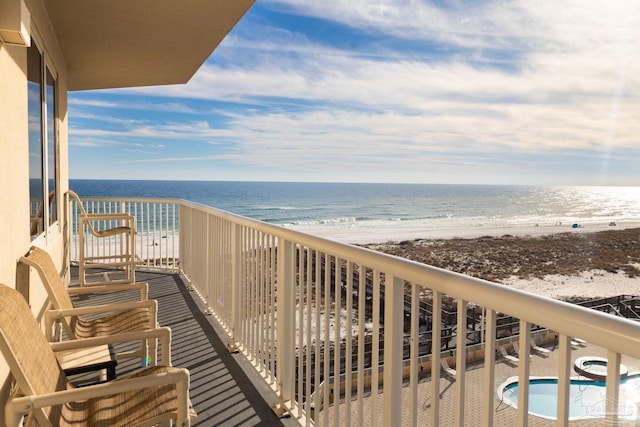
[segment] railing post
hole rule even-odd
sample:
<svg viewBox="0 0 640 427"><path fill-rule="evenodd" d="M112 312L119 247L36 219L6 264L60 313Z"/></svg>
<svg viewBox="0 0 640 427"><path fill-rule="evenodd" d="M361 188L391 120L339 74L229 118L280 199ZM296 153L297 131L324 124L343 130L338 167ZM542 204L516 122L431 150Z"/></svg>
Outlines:
<svg viewBox="0 0 640 427"><path fill-rule="evenodd" d="M294 344L295 324L294 312L295 306L295 289L294 270L295 266L294 253L294 244L290 241L279 239L277 245L277 356L276 376L277 378L280 402L272 408L280 417L289 411L285 403L293 400L295 373L295 348Z"/></svg>
<svg viewBox="0 0 640 427"><path fill-rule="evenodd" d="M233 224L231 230L231 319L231 341L228 351L238 351L238 347L237 343L242 340L241 334L241 292L242 288L241 283L241 259L242 251L241 228L239 224Z"/></svg>
<svg viewBox="0 0 640 427"><path fill-rule="evenodd" d="M605 421L607 425L614 426L619 425L619 398L620 376L620 372L621 354L610 350L607 353L607 366L606 389Z"/></svg>
<svg viewBox="0 0 640 427"><path fill-rule="evenodd" d="M403 353L404 301L404 281L398 278L387 276L390 280L386 280L384 308L385 312L384 323L384 371L383 375L384 387L383 418L383 426L401 426L402 404L402 375Z"/></svg>
<svg viewBox="0 0 640 427"><path fill-rule="evenodd" d="M570 338L566 335L562 334L558 334L558 345L559 349L558 364L558 391L557 414L557 427L568 427L570 414L569 410L570 406L570 386L571 364Z"/></svg>

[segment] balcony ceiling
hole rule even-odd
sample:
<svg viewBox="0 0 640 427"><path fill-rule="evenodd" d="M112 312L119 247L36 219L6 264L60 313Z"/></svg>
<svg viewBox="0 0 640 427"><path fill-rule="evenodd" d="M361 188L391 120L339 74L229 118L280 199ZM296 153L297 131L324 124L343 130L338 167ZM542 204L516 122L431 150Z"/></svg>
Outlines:
<svg viewBox="0 0 640 427"><path fill-rule="evenodd" d="M66 0L45 0L46 7L66 61L68 73L68 90L79 90L173 84L186 83L256 0L94 0L88 1Z"/></svg>

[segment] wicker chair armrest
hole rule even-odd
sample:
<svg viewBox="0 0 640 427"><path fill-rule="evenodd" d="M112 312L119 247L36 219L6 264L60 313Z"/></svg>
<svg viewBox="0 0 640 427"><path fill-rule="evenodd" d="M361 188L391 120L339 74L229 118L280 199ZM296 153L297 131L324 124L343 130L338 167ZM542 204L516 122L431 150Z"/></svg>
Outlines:
<svg viewBox="0 0 640 427"><path fill-rule="evenodd" d="M135 282L130 284L120 284L98 285L93 285L89 287L73 287L67 288L69 295L78 295L100 293L106 293L133 290L140 290L140 301L144 301L148 299L148 283L144 282Z"/></svg>
<svg viewBox="0 0 640 427"><path fill-rule="evenodd" d="M150 300L126 302L124 303L108 304L93 306L70 308L72 309L50 309L44 314L50 319L59 319L65 317L75 316L89 314L93 314L117 312L140 308L148 308L153 315L153 325L157 324L157 300Z"/></svg>
<svg viewBox="0 0 640 427"><path fill-rule="evenodd" d="M123 213L93 213L80 216L80 219L84 221L110 220L129 220L133 221L134 218L135 217L127 213L121 212Z"/></svg>
<svg viewBox="0 0 640 427"><path fill-rule="evenodd" d="M85 338L58 342L51 342L50 345L54 352L61 351L74 350L103 345L116 344L143 340L144 339L156 339L160 340L161 348L161 360L163 366L172 366L171 343L171 329L168 327L155 327L157 328L98 337Z"/></svg>
<svg viewBox="0 0 640 427"><path fill-rule="evenodd" d="M106 396L153 387L171 384L176 384L178 398L177 425L189 426L190 422L188 409L189 401L188 395L189 381L189 371L182 368L171 368L170 371L151 374L134 378L118 380L89 386L40 395L32 395L12 398L7 402L5 418L7 426L17 426L21 415L30 411L61 404Z"/></svg>

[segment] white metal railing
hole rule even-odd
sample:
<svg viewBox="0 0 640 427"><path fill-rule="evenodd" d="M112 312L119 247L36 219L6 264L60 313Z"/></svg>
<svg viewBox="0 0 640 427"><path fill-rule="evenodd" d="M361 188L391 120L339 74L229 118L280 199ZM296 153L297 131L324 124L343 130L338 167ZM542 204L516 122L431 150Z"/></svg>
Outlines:
<svg viewBox="0 0 640 427"><path fill-rule="evenodd" d="M640 324L592 310L373 251L301 233L190 202L179 201L179 213L172 216L174 226L179 221L179 236L171 239L179 244L179 267L229 335L230 341L246 356L280 398L279 410L290 412L301 425L464 425L470 414L466 365L470 351L480 352L484 360L482 394L481 425L490 426L501 422L497 412L495 363L496 335L504 324L498 315L507 314L520 319L507 327L516 334L520 352L517 424L526 426L528 419L531 326L547 328L558 336L558 425L568 425L571 366L571 337L579 337L606 350L609 360L606 387L606 421L615 424L620 386L619 363L623 355L640 359ZM455 358L455 410L441 410L440 362L451 353ZM480 328L468 318L469 302L483 311ZM443 325L453 312L457 312L453 335ZM419 392L429 397L428 411L419 399ZM146 206L132 212L148 219ZM425 328L423 303L428 306L429 317ZM480 344L473 344L477 336L485 337Z"/></svg>
<svg viewBox="0 0 640 427"><path fill-rule="evenodd" d="M177 200L147 198L143 199L123 198L110 198L82 197L82 203L88 214L102 214L125 213L132 215L135 219L135 253L139 267L177 270L179 241L178 230L179 219L178 217L179 209ZM119 246L125 243L115 236L104 238L97 238L84 229L85 252L106 257L118 255L123 250ZM68 223L70 239L70 256L72 261L78 261L80 240L78 235L80 211L75 200L69 200L68 205ZM110 221L99 221L93 225L99 229L119 226Z"/></svg>
<svg viewBox="0 0 640 427"><path fill-rule="evenodd" d="M480 332L468 328L467 308L469 302L484 308L484 363L482 425L491 426L496 420L495 350L498 313L505 313L520 319L515 328L520 349L519 380L518 425L528 425L529 359L532 324L544 327L557 333L560 358L558 369L558 425L567 425L569 417L569 389L571 350L570 337L578 336L608 351L609 365L606 387L607 421L615 423L620 380L618 365L622 354L640 359L640 325L629 320L388 255L312 236L192 203L182 202L180 206L180 267L229 334L232 341L249 359L281 398L281 409L289 411L303 425L436 425L447 424L464 425L467 405L465 401L467 349L471 338ZM455 339L455 353L455 410L452 420L440 408L440 398L431 398L429 411L425 411L418 399L418 389L425 384L421 368L430 368L429 396L440 396L440 365L443 329L442 324L443 302L455 297L457 306L457 332ZM429 300L432 307L430 349L435 349L429 359L422 358L419 303L423 299Z"/></svg>

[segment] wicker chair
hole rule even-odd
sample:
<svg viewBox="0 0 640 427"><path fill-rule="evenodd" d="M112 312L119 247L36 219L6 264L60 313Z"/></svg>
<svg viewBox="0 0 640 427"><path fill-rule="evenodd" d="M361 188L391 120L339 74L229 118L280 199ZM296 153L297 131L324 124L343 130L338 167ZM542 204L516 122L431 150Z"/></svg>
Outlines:
<svg viewBox="0 0 640 427"><path fill-rule="evenodd" d="M14 390L5 407L5 426L12 427L20 425L24 415L29 414L23 425L56 426L147 426L174 421L176 425L187 426L197 418L195 412L191 407L189 397L189 372L185 369L162 366L151 367L108 383L78 388L72 386L58 364L53 350L44 337L26 302L20 293L0 284L0 350L8 364L16 383Z"/></svg>
<svg viewBox="0 0 640 427"><path fill-rule="evenodd" d="M48 293L52 308L45 312L45 323L47 333L51 339L55 334L54 329L54 323L60 323L67 337L71 339L83 339L91 337L98 337L157 328L157 300L147 300L148 284L140 283L125 285L110 285L85 288L67 288L60 277L52 260L48 253L37 247L32 247L28 254L19 261L34 268L38 273ZM140 291L142 301L136 301L104 305L75 308L69 294L82 294L102 292L111 292L131 289ZM157 344L155 339L142 340L140 351L118 354L118 358L139 357L155 365Z"/></svg>
<svg viewBox="0 0 640 427"><path fill-rule="evenodd" d="M126 213L88 213L84 207L81 199L74 191L68 191L69 198L74 199L79 210L77 235L79 239L78 246L79 281L81 286L96 285L111 283L128 283L135 282L135 267L137 262L135 254L135 217ZM100 269L103 271L90 273L88 270ZM116 279L112 278L111 275L118 275L123 277Z"/></svg>

